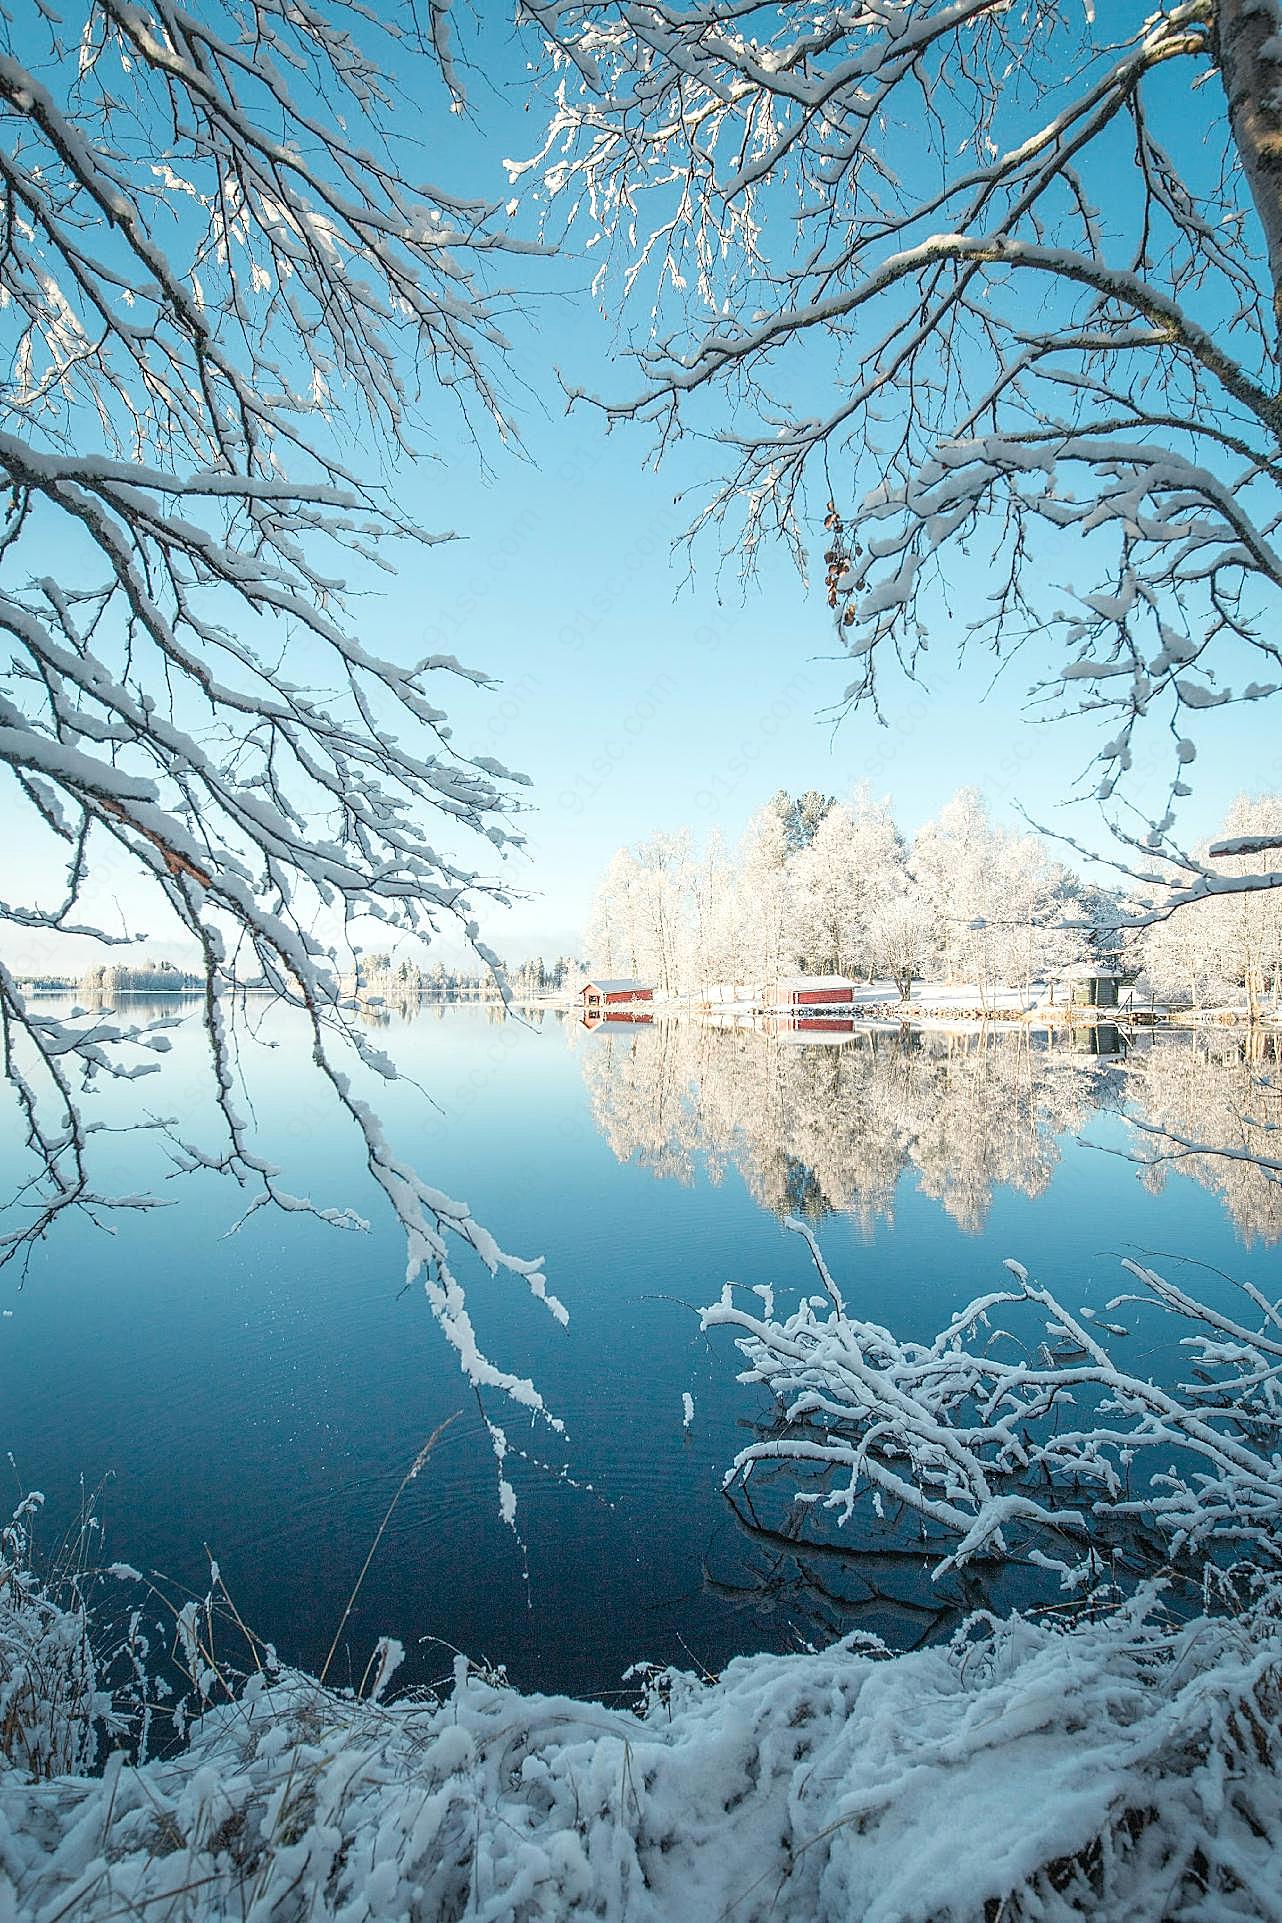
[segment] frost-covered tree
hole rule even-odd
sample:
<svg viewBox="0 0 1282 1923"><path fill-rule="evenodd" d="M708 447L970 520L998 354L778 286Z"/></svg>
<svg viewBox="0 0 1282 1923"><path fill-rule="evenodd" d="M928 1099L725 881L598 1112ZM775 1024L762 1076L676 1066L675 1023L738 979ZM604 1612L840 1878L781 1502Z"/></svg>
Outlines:
<svg viewBox="0 0 1282 1923"><path fill-rule="evenodd" d="M904 1000L910 999L913 983L921 974L931 953L934 918L924 891L915 879L905 872L898 886L890 888L873 903L869 925L870 951L874 969L894 982Z"/></svg>
<svg viewBox="0 0 1282 1923"><path fill-rule="evenodd" d="M1089 926L1097 895L1109 902L1114 922L1121 911L1101 890L1093 891L1049 856L1038 836L1015 834L994 824L978 790L962 790L918 834L910 855L888 799L875 801L862 789L848 804L827 802L809 838L795 837L796 804L781 790L754 814L733 854L714 836L700 853L687 829L617 851L597 887L586 939L593 966L605 974L635 975L686 994L706 985L736 983L748 998L794 969L892 979L905 997L923 975L978 985L982 996L998 986L1028 986L1093 946Z"/></svg>
<svg viewBox="0 0 1282 1923"><path fill-rule="evenodd" d="M691 921L687 951L689 981L700 985L732 978L737 964L736 904L733 866L719 830L713 832L702 850L692 858L689 895Z"/></svg>
<svg viewBox="0 0 1282 1923"><path fill-rule="evenodd" d="M793 845L789 811L780 803L788 798L776 797L751 816L739 847L739 885L737 901L736 977L775 980L796 965L798 953L791 856Z"/></svg>
<svg viewBox="0 0 1282 1923"><path fill-rule="evenodd" d="M170 1140L177 1165L230 1172L256 1207L311 1208L262 1154L239 1099L232 984L260 983L301 1011L316 1064L407 1235L408 1261L471 1374L537 1403L533 1388L481 1359L449 1256L450 1237L544 1289L538 1266L505 1257L464 1206L435 1191L392 1151L361 1088L367 1073L394 1073L344 1013L341 983L364 920L413 935L453 921L484 962L472 897L500 894L493 866L512 840L517 776L454 745L441 700L451 684L487 679L448 656L377 652L352 619L343 588L388 566L393 537L431 543L388 484L395 459L427 444L443 408L452 433L507 431L491 262L513 246L492 208L419 178L423 122L445 131L459 91L442 9L354 9L264 0L187 9L171 0L93 0L68 12L17 0L0 33L0 159L5 197L0 299L7 377L0 391L0 622L9 644L0 672L0 751L8 845L32 836L44 887L26 901L8 887L0 917L30 945L77 932L111 943L137 933L103 908L125 871L140 879L163 928L196 948L221 1141ZM96 1181L82 1082L154 1067L164 1036L101 1018L58 1021L32 1007L0 965L4 1066L35 1163L35 1183L8 1218L0 1259L30 1248L64 1210L148 1206L147 1195L114 1195ZM410 119L398 90L409 81L421 94ZM355 1227L356 1216L316 1205L328 1221Z"/></svg>
<svg viewBox="0 0 1282 1923"><path fill-rule="evenodd" d="M840 802L829 807L808 844L794 857L793 874L797 941L808 964L819 970L871 975L874 971L872 929L878 905L899 891L904 879L904 847L887 801L874 803L867 791L860 791L849 808Z"/></svg>
<svg viewBox="0 0 1282 1923"><path fill-rule="evenodd" d="M773 804L784 819L789 846L793 852L801 851L811 843L836 799L813 788L793 798L781 788L773 798Z"/></svg>
<svg viewBox="0 0 1282 1923"><path fill-rule="evenodd" d="M833 621L855 667L846 698L875 701L887 662L919 670L928 640L948 624L965 554L986 584L964 635L1005 659L1027 645L1040 700L1106 723L1094 784L1107 799L1130 763L1137 722L1161 715L1175 736L1174 797L1187 790L1193 727L1204 709L1271 693L1279 683L1282 247L1282 13L1277 0L1031 0L882 0L849 8L799 0L769 10L706 0L659 0L644 8L579 0L526 0L560 77L557 110L540 154L511 168L543 202L548 230L580 225L614 242L624 291L638 301L638 389L601 401L610 416L654 421L663 444L710 427L731 459L699 517L750 558L764 538L780 534L802 560L822 540Z"/></svg>
<svg viewBox="0 0 1282 1923"><path fill-rule="evenodd" d="M1207 1000L1239 1000L1243 993L1252 1022L1282 1001L1282 894L1275 890L1236 893L1230 888L1207 893L1144 927L1135 945L1149 983L1157 995L1179 1004L1203 1005ZM1282 837L1282 796L1242 796L1230 807L1215 845L1227 850L1245 845L1244 852L1222 854L1214 863L1219 876L1226 881L1254 871L1257 861L1252 849L1271 837ZM1204 849L1193 860L1209 864L1211 858Z"/></svg>
<svg viewBox="0 0 1282 1923"><path fill-rule="evenodd" d="M640 977L668 992L676 990L688 973L688 954L691 936L690 893L693 880L691 835L687 828L673 833L657 833L636 847L617 851L595 892L585 940L591 965L601 973Z"/></svg>
<svg viewBox="0 0 1282 1923"><path fill-rule="evenodd" d="M986 947L982 940L991 849L991 825L980 792L967 788L954 796L931 822L925 824L914 839L911 858L912 871L931 909L933 925L933 959L938 976L948 983L973 979L983 988L987 980Z"/></svg>
<svg viewBox="0 0 1282 1923"><path fill-rule="evenodd" d="M633 894L637 863L630 849L618 849L612 857L594 892L584 933L584 942L590 968L606 975L638 975L640 968Z"/></svg>
<svg viewBox="0 0 1282 1923"><path fill-rule="evenodd" d="M1282 1002L1282 894L1277 891L1253 891L1240 894L1228 891L1207 903L1223 929L1221 955L1244 988L1251 1020L1258 1020L1266 1001L1276 1010ZM1227 850L1247 844L1241 853L1224 853L1216 863L1221 874L1231 877L1251 873L1258 864L1251 844L1276 842L1282 846L1282 795L1256 797L1239 796L1228 813L1217 846ZM1199 903L1189 913L1203 911Z"/></svg>
<svg viewBox="0 0 1282 1923"><path fill-rule="evenodd" d="M963 788L917 833L908 865L933 917L934 963L944 981L974 983L985 1000L991 988L1002 985L1026 987L1047 969L1067 959L1075 941L1055 927L1064 917L1065 873L1052 864L1036 835L1016 835L992 823L980 791Z"/></svg>
<svg viewBox="0 0 1282 1923"><path fill-rule="evenodd" d="M1144 930L1140 940L1132 945L1142 965L1144 982L1154 999L1177 1008L1201 1008L1209 1002L1226 1001L1232 992L1225 970L1225 963L1213 940L1208 940L1209 929L1205 917L1209 904L1191 904L1176 915L1165 917Z"/></svg>

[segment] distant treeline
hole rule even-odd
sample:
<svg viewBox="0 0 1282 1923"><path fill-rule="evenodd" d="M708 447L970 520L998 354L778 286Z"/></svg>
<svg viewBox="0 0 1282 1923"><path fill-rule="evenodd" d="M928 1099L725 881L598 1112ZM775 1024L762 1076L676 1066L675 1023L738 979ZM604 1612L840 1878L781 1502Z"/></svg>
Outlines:
<svg viewBox="0 0 1282 1923"><path fill-rule="evenodd" d="M362 991L389 999L414 998L453 1000L487 999L497 993L495 978L487 971L467 972L438 962L427 967L387 954L371 954L361 957L359 979ZM503 974L511 993L518 999L562 992L575 988L582 974L582 964L571 956L561 956L549 964L540 956L507 966Z"/></svg>
<svg viewBox="0 0 1282 1923"><path fill-rule="evenodd" d="M700 844L690 829L664 831L616 852L598 886L585 941L590 966L607 975L635 976L680 995L713 983L767 983L797 971L894 980L906 997L916 981L977 984L983 1000L991 988L1028 986L1079 964L1115 967L1169 1007L1245 1006L1254 1019L1282 1010L1282 889L1221 890L1213 878L1244 878L1259 868L1259 850L1282 839L1282 793L1237 797L1214 841L1242 844L1242 853L1211 856L1208 843L1194 851L1212 873L1206 894L1169 915L1161 913L1168 889L1188 879L1155 852L1153 883L1123 890L1086 881L1055 858L1046 839L994 823L979 789L962 789L911 837L897 826L890 798L875 799L865 787L844 803L815 789L794 797L782 789L752 817L737 847L727 847L716 833Z"/></svg>
<svg viewBox="0 0 1282 1923"><path fill-rule="evenodd" d="M362 956L357 981L363 993L388 999L484 1000L498 995L494 976L487 970L470 972L436 963L426 968L387 953ZM73 994L90 1003L102 1003L121 993L158 994L200 991L204 986L204 975L164 961L134 965L104 965L78 975L39 974L19 978L27 991ZM583 973L581 962L565 955L548 964L541 955L505 969L505 979L513 996L520 1000L574 989Z"/></svg>
<svg viewBox="0 0 1282 1923"><path fill-rule="evenodd" d="M91 967L69 986L79 989L87 1003L110 999L113 994L182 994L196 988L204 988L205 978L171 962L137 962L134 968L111 963L110 967Z"/></svg>

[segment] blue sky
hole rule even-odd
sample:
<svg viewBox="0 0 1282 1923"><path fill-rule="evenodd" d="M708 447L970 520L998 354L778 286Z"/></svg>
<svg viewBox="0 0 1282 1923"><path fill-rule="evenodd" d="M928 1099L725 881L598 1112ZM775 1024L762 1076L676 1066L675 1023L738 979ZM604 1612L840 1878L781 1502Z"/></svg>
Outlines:
<svg viewBox="0 0 1282 1923"><path fill-rule="evenodd" d="M1102 848L1107 841L1093 804L1065 808L1101 738L1089 724L1036 721L1024 710L1027 685L1052 662L1022 655L993 684L989 655L956 666L956 634L982 607L989 583L977 549L951 584L957 628L932 634L929 685L886 681L883 726L868 712L832 721L848 676L835 648L818 566L808 588L782 550L768 553L746 587L711 539L695 549L693 575L677 543L691 511L674 497L715 470L716 448L686 442L656 474L645 427L605 433L600 417L583 405L566 414L555 370L587 388L616 395L636 390L616 320L591 295L589 260L503 262L507 277L527 285L512 319L512 384L526 441L523 452L491 448L487 474L461 425L444 421L434 455L394 473L397 501L426 528L458 530L458 543L406 555L398 579L373 578L355 616L362 639L382 652L450 652L498 677L497 691L447 690L459 748L496 757L532 776L528 857L509 864L510 882L533 898L485 917L484 934L507 957L576 948L595 879L616 847L683 824L736 838L751 813L778 787L847 793L862 781L892 796L901 825L911 833L963 783L981 787L998 818L1014 822L1020 804L1037 820ZM509 191L501 160L534 145L540 127L518 59L503 49L495 88L479 82L471 120L445 117L440 99L428 103L424 126L455 143L426 157L497 200ZM1282 786L1277 710L1267 705L1201 716L1192 796L1178 822L1190 842L1212 831L1235 792ZM1130 792L1160 813L1170 770L1169 738L1156 720ZM33 852L19 850L18 882L30 880Z"/></svg>

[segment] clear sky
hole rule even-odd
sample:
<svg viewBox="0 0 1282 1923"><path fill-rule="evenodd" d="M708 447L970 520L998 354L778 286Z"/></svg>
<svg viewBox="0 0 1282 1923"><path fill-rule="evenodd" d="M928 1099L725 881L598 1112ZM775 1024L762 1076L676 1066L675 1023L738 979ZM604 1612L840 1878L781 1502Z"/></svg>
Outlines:
<svg viewBox="0 0 1282 1923"><path fill-rule="evenodd" d="M397 499L427 528L456 528L460 542L409 555L397 580L376 579L357 616L361 637L380 652L448 652L499 677L497 692L447 691L459 747L503 760L532 776L528 858L510 863L510 880L532 898L484 920L487 939L509 958L576 948L594 882L615 847L682 824L736 837L752 812L778 787L847 793L861 780L893 798L900 825L911 832L964 783L982 788L998 818L1014 822L1017 807L1100 848L1106 841L1093 805L1064 809L1099 741L1089 724L1033 721L1023 707L1028 684L1053 663L1025 654L991 686L992 658L982 654L956 668L957 631L932 634L929 686L886 681L884 728L868 713L832 721L848 675L835 647L818 568L808 588L782 551L766 555L757 578L744 586L710 540L695 550L692 577L683 551L672 552L690 511L673 498L683 486L714 471L716 449L689 444L655 474L647 429L605 431L588 407L566 414L554 370L593 390L628 394L637 382L621 353L617 316L602 311L589 290L590 262L515 262L504 266L533 290L513 319L513 393L524 384L524 454L494 449L484 475L471 440L448 423L435 457L396 472ZM1265 704L1199 716L1199 754L1178 832L1188 842L1211 832L1236 792L1282 786L1279 708ZM472 191L502 199L508 190L500 161L535 144L539 109L524 113L529 86L515 61L507 78L478 90L472 122L441 127L460 142L454 162ZM989 582L977 551L952 586L959 629L982 608ZM1170 770L1169 738L1155 721L1148 750L1154 776L1131 791L1160 811ZM31 879L18 849L18 882ZM1071 552L1054 557L1071 577Z"/></svg>

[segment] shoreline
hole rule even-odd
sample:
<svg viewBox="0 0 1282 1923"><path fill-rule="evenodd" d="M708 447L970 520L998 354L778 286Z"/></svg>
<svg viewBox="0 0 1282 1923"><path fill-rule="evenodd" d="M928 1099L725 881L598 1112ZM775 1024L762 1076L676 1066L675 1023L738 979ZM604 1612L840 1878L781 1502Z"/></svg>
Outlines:
<svg viewBox="0 0 1282 1923"><path fill-rule="evenodd" d="M1247 1007L1221 1006L1197 1009L1074 1006L988 1007L973 1002L924 999L912 1002L881 1000L816 1008L813 1013L755 1003L713 1004L689 996L648 1003L643 1010L619 1010L604 1017L599 1026L650 1026L660 1021L696 1019L709 1026L753 1028L771 1024L790 1031L820 1032L838 1022L854 1031L998 1028L1037 1030L1115 1028L1197 1032L1241 1029L1282 1032L1282 1007L1252 1017ZM343 998L349 1012L358 1008L476 1007L549 1010L570 1014L580 1013L579 998L562 994L542 996L456 995L371 995L363 992ZM120 989L108 1000L89 1004L99 1012L130 1000L200 1000L204 991L199 987ZM29 996L50 1000L78 1000L77 984L20 984ZM247 986L233 992L265 999L284 1000L263 987ZM642 1025L636 1020L641 1011L650 1019Z"/></svg>

